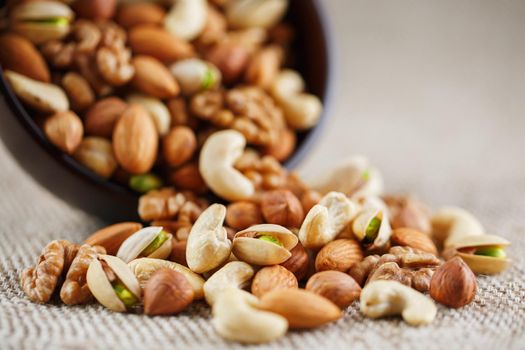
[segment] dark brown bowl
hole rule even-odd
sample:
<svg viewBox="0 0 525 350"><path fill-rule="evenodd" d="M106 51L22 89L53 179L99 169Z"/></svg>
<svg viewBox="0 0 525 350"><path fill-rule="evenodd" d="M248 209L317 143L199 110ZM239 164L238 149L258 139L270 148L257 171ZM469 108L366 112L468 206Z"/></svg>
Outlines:
<svg viewBox="0 0 525 350"><path fill-rule="evenodd" d="M72 158L59 150L49 142L34 120L13 92L6 80L0 66L0 90L12 114L5 113L0 116L1 120L0 135L4 143L20 165L36 180L54 194L71 204L109 221L118 221L138 219L137 210L138 195L126 187L115 182L104 179L83 166ZM287 168L294 168L309 151L327 118L327 113L330 73L330 55L327 23L319 0L292 0L287 18L297 30L297 37L295 42L296 68L303 74L309 91L320 97L323 101L325 109L318 125L310 130L299 135L296 151L285 164Z"/></svg>

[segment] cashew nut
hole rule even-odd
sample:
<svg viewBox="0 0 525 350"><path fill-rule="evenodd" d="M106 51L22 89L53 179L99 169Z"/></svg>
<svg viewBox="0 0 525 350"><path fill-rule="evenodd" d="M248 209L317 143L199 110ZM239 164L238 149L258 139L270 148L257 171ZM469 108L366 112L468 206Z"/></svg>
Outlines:
<svg viewBox="0 0 525 350"><path fill-rule="evenodd" d="M235 28L242 28L257 27L268 28L278 23L285 13L288 6L288 0L233 0L228 3L226 9L226 17L229 25Z"/></svg>
<svg viewBox="0 0 525 350"><path fill-rule="evenodd" d="M164 25L166 30L172 34L182 39L189 41L193 40L201 33L205 26L207 18L207 0L177 0L164 19Z"/></svg>
<svg viewBox="0 0 525 350"><path fill-rule="evenodd" d="M431 218L432 228L432 236L446 248L450 247L457 241L466 236L482 235L486 232L483 227L476 217L464 209L456 207L444 207L437 211Z"/></svg>
<svg viewBox="0 0 525 350"><path fill-rule="evenodd" d="M289 126L295 129L302 130L308 129L314 126L319 119L323 108L320 100L317 96L303 92L305 87L304 81L298 72L288 69L280 72L270 88L271 93L283 110L286 119Z"/></svg>
<svg viewBox="0 0 525 350"><path fill-rule="evenodd" d="M233 288L242 289L248 286L249 283L254 274L254 269L247 263L239 261L233 261L226 264L211 276L204 284L204 293L207 303L212 306L221 292L229 288Z"/></svg>
<svg viewBox="0 0 525 350"><path fill-rule="evenodd" d="M356 215L358 211L358 206L346 197L343 193L337 192L330 192L324 196L318 204L311 208L303 222L298 234L299 239L303 246L310 248L318 248L333 240L352 220Z"/></svg>
<svg viewBox="0 0 525 350"><path fill-rule="evenodd" d="M255 191L253 183L239 171L234 168L234 164L238 158L242 155L246 143L246 139L240 132L233 130L223 130L212 134L203 145L200 155L199 164L199 170L205 182L211 190L221 197L230 201L236 201L249 199L254 195Z"/></svg>
<svg viewBox="0 0 525 350"><path fill-rule="evenodd" d="M407 323L414 326L427 324L431 322L435 317L437 309L433 301L421 293L396 281L377 280L366 285L362 290L360 298L360 304L361 312L368 317L375 318L400 314Z"/></svg>
<svg viewBox="0 0 525 350"><path fill-rule="evenodd" d="M165 104L161 100L146 95L140 94L131 94L127 99L128 103L133 103L141 105L148 113L154 122L158 132L161 136L165 135L169 132L170 128L171 120L171 116L169 111Z"/></svg>
<svg viewBox="0 0 525 350"><path fill-rule="evenodd" d="M288 328L288 321L283 317L274 313L258 309L259 300L253 295L245 291L234 288L228 288L221 293L217 298L212 310L213 317L212 323L217 333L226 339L236 341L248 343L259 343L272 341L284 335Z"/></svg>
<svg viewBox="0 0 525 350"><path fill-rule="evenodd" d="M197 273L202 273L213 269L219 266L230 256L231 250L231 243L227 237L227 233L223 225L226 213L226 207L221 204L212 204L200 215L192 227L187 240L186 257L189 269Z"/></svg>
<svg viewBox="0 0 525 350"><path fill-rule="evenodd" d="M192 95L200 91L213 89L220 85L221 78L221 74L218 68L211 63L195 58L191 58L179 61L178 61L170 66L170 71L176 79L179 84L184 95Z"/></svg>
<svg viewBox="0 0 525 350"><path fill-rule="evenodd" d="M337 166L324 172L318 177L308 181L311 188L323 193L327 193L330 191L336 191L344 193L354 198L359 198L371 196L378 196L382 194L383 190L383 179L379 171L375 168L371 166L367 158L363 156L352 156L340 162Z"/></svg>

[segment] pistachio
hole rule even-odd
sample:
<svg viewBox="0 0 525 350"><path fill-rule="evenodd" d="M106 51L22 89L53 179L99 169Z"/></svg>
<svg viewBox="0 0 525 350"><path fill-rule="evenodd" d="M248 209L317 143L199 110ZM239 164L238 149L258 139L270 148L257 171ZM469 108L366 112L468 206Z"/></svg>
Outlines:
<svg viewBox="0 0 525 350"><path fill-rule="evenodd" d="M98 258L93 260L89 266L86 277L88 286L91 292L100 304L111 310L119 312L125 312L134 306L139 302L141 295L141 290L138 281L126 264L118 258L110 255L99 255Z"/></svg>
<svg viewBox="0 0 525 350"><path fill-rule="evenodd" d="M504 250L510 243L506 240L496 235L476 235L472 236L464 236L463 238L455 240L453 246L446 250L443 254L446 258L457 256L461 257L474 273L479 274L495 274L504 270L509 266L510 262Z"/></svg>
<svg viewBox="0 0 525 350"><path fill-rule="evenodd" d="M298 238L290 231L284 227L272 224L261 224L252 226L236 234L233 240L232 251L237 258L248 263L256 265L270 265L281 264L291 257L290 250L294 248L298 242Z"/></svg>
<svg viewBox="0 0 525 350"><path fill-rule="evenodd" d="M160 178L154 174L144 174L142 175L135 175L130 177L129 182L129 186L134 190L140 193L146 193L152 190L160 188L163 184Z"/></svg>
<svg viewBox="0 0 525 350"><path fill-rule="evenodd" d="M179 83L183 94L189 96L204 90L210 90L216 88L221 83L221 74L217 67L210 63L196 58L190 58L184 60L178 61L170 66L170 71Z"/></svg>
<svg viewBox="0 0 525 350"><path fill-rule="evenodd" d="M59 39L67 35L70 30L70 23L74 16L72 10L66 5L56 1L35 1L33 2L26 2L15 7L11 13L11 29L27 38L35 44L41 44L50 40Z"/></svg>
<svg viewBox="0 0 525 350"><path fill-rule="evenodd" d="M282 17L285 13L287 9L289 1L287 0L232 0L234 1L229 1L226 7L226 15L229 25L236 28L244 28L257 27L268 28L274 26Z"/></svg>
<svg viewBox="0 0 525 350"><path fill-rule="evenodd" d="M384 209L374 208L368 208L361 212L354 220L352 227L354 234L363 244L371 249L380 248L386 246L389 242L392 232L387 215Z"/></svg>
<svg viewBox="0 0 525 350"><path fill-rule="evenodd" d="M164 231L162 227L151 226L141 229L132 235L122 243L117 253L117 257L118 257L127 263L138 257L146 257L163 259L168 257L170 255L172 247L172 235Z"/></svg>
<svg viewBox="0 0 525 350"><path fill-rule="evenodd" d="M478 219L471 213L461 208L455 207L444 207L437 211L431 218L432 228L432 235L435 240L446 248L453 246L457 240L461 240L467 236L473 236L482 235L486 232Z"/></svg>

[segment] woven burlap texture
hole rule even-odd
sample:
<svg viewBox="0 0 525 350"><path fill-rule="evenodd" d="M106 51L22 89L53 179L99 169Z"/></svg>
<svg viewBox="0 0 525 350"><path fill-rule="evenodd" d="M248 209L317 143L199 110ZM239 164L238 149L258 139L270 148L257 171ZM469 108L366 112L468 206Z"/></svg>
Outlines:
<svg viewBox="0 0 525 350"><path fill-rule="evenodd" d="M95 304L86 306L68 307L60 304L38 305L27 300L19 287L19 276L22 269L32 264L43 246L50 240L64 238L79 242L94 230L105 224L98 220L68 206L34 183L0 147L0 162L3 166L0 175L0 212L2 224L0 239L0 348L55 349L84 348L88 349L107 348L139 349L180 348L202 349L207 348L242 348L239 344L226 342L215 334L210 321L210 310L203 304L199 304L177 316L169 317L147 317L142 315L113 313ZM496 277L479 277L479 292L472 304L458 311L439 306L438 315L431 325L418 328L410 327L397 318L376 321L367 319L360 314L357 302L346 310L342 319L331 325L312 331L292 332L277 342L260 346L260 348L323 349L404 347L417 349L444 348L500 349L521 348L525 345L525 260L523 256L525 245L525 230L521 219L525 213L525 197L509 196L513 201L502 202L500 207L477 207L476 194L469 199L470 209L481 218L491 218L487 226L491 231L500 233L514 243L508 251L514 262L510 269Z"/></svg>

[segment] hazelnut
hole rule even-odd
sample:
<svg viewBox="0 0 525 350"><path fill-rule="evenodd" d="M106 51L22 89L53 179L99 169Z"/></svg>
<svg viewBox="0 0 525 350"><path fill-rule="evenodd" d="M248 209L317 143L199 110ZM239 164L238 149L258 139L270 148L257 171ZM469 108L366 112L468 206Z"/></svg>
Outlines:
<svg viewBox="0 0 525 350"><path fill-rule="evenodd" d="M194 297L194 292L191 285L183 274L174 270L167 268L162 268L155 272L148 281L144 289L144 312L149 315L168 315L180 312L190 305Z"/></svg>
<svg viewBox="0 0 525 350"><path fill-rule="evenodd" d="M184 266L187 266L186 255L186 241L178 241L174 239L172 241L172 250L168 259L171 261L175 262Z"/></svg>
<svg viewBox="0 0 525 350"><path fill-rule="evenodd" d="M199 171L198 166L196 163L191 162L180 167L176 169L170 171L169 176L169 180L177 189L181 190L190 191L197 194L201 194L207 192L208 189Z"/></svg>
<svg viewBox="0 0 525 350"><path fill-rule="evenodd" d="M261 210L257 204L251 202L245 201L240 201L229 204L227 208L226 220L226 224L231 227L238 230L242 230L251 226L263 223L263 220Z"/></svg>
<svg viewBox="0 0 525 350"><path fill-rule="evenodd" d="M284 267L290 271L296 276L299 281L304 278L308 272L309 268L309 258L308 254L305 249L300 242L289 252L292 254L290 258L284 262L279 265Z"/></svg>
<svg viewBox="0 0 525 350"><path fill-rule="evenodd" d="M197 141L193 130L185 126L176 126L164 137L163 144L163 155L168 165L175 167L181 165L190 159L191 159L197 147Z"/></svg>
<svg viewBox="0 0 525 350"><path fill-rule="evenodd" d="M269 155L280 161L283 161L289 158L296 146L296 134L290 129L284 129L279 132L278 142L273 144L265 149L264 150L264 154Z"/></svg>
<svg viewBox="0 0 525 350"><path fill-rule="evenodd" d="M348 306L360 296L361 288L355 280L347 274L339 271L323 271L315 274L310 277L306 285L305 289L320 295L328 299L341 308L344 308Z"/></svg>
<svg viewBox="0 0 525 350"><path fill-rule="evenodd" d="M214 46L208 53L206 59L217 67L221 71L224 82L228 84L237 80L244 71L248 63L249 57L248 52L242 46L229 43L222 43Z"/></svg>
<svg viewBox="0 0 525 350"><path fill-rule="evenodd" d="M304 211L304 213L308 213L313 206L317 204L318 204L322 197L321 193L318 192L313 190L306 190L302 195L300 199L301 199L301 203Z"/></svg>
<svg viewBox="0 0 525 350"><path fill-rule="evenodd" d="M421 202L413 198L406 196L389 196L384 198L384 200L388 207L391 215L391 219L390 222L393 229L402 228L412 228L424 233L428 233L431 231L430 214L429 209Z"/></svg>
<svg viewBox="0 0 525 350"><path fill-rule="evenodd" d="M460 257L455 257L439 267L434 273L430 283L430 295L433 299L442 304L450 307L457 308L467 305L474 299L477 288L477 283L475 275Z"/></svg>
<svg viewBox="0 0 525 350"><path fill-rule="evenodd" d="M263 193L261 200L261 209L265 220L269 223L280 225L290 228L295 227L300 227L304 218L304 211L298 199L293 193L288 190L274 190Z"/></svg>

